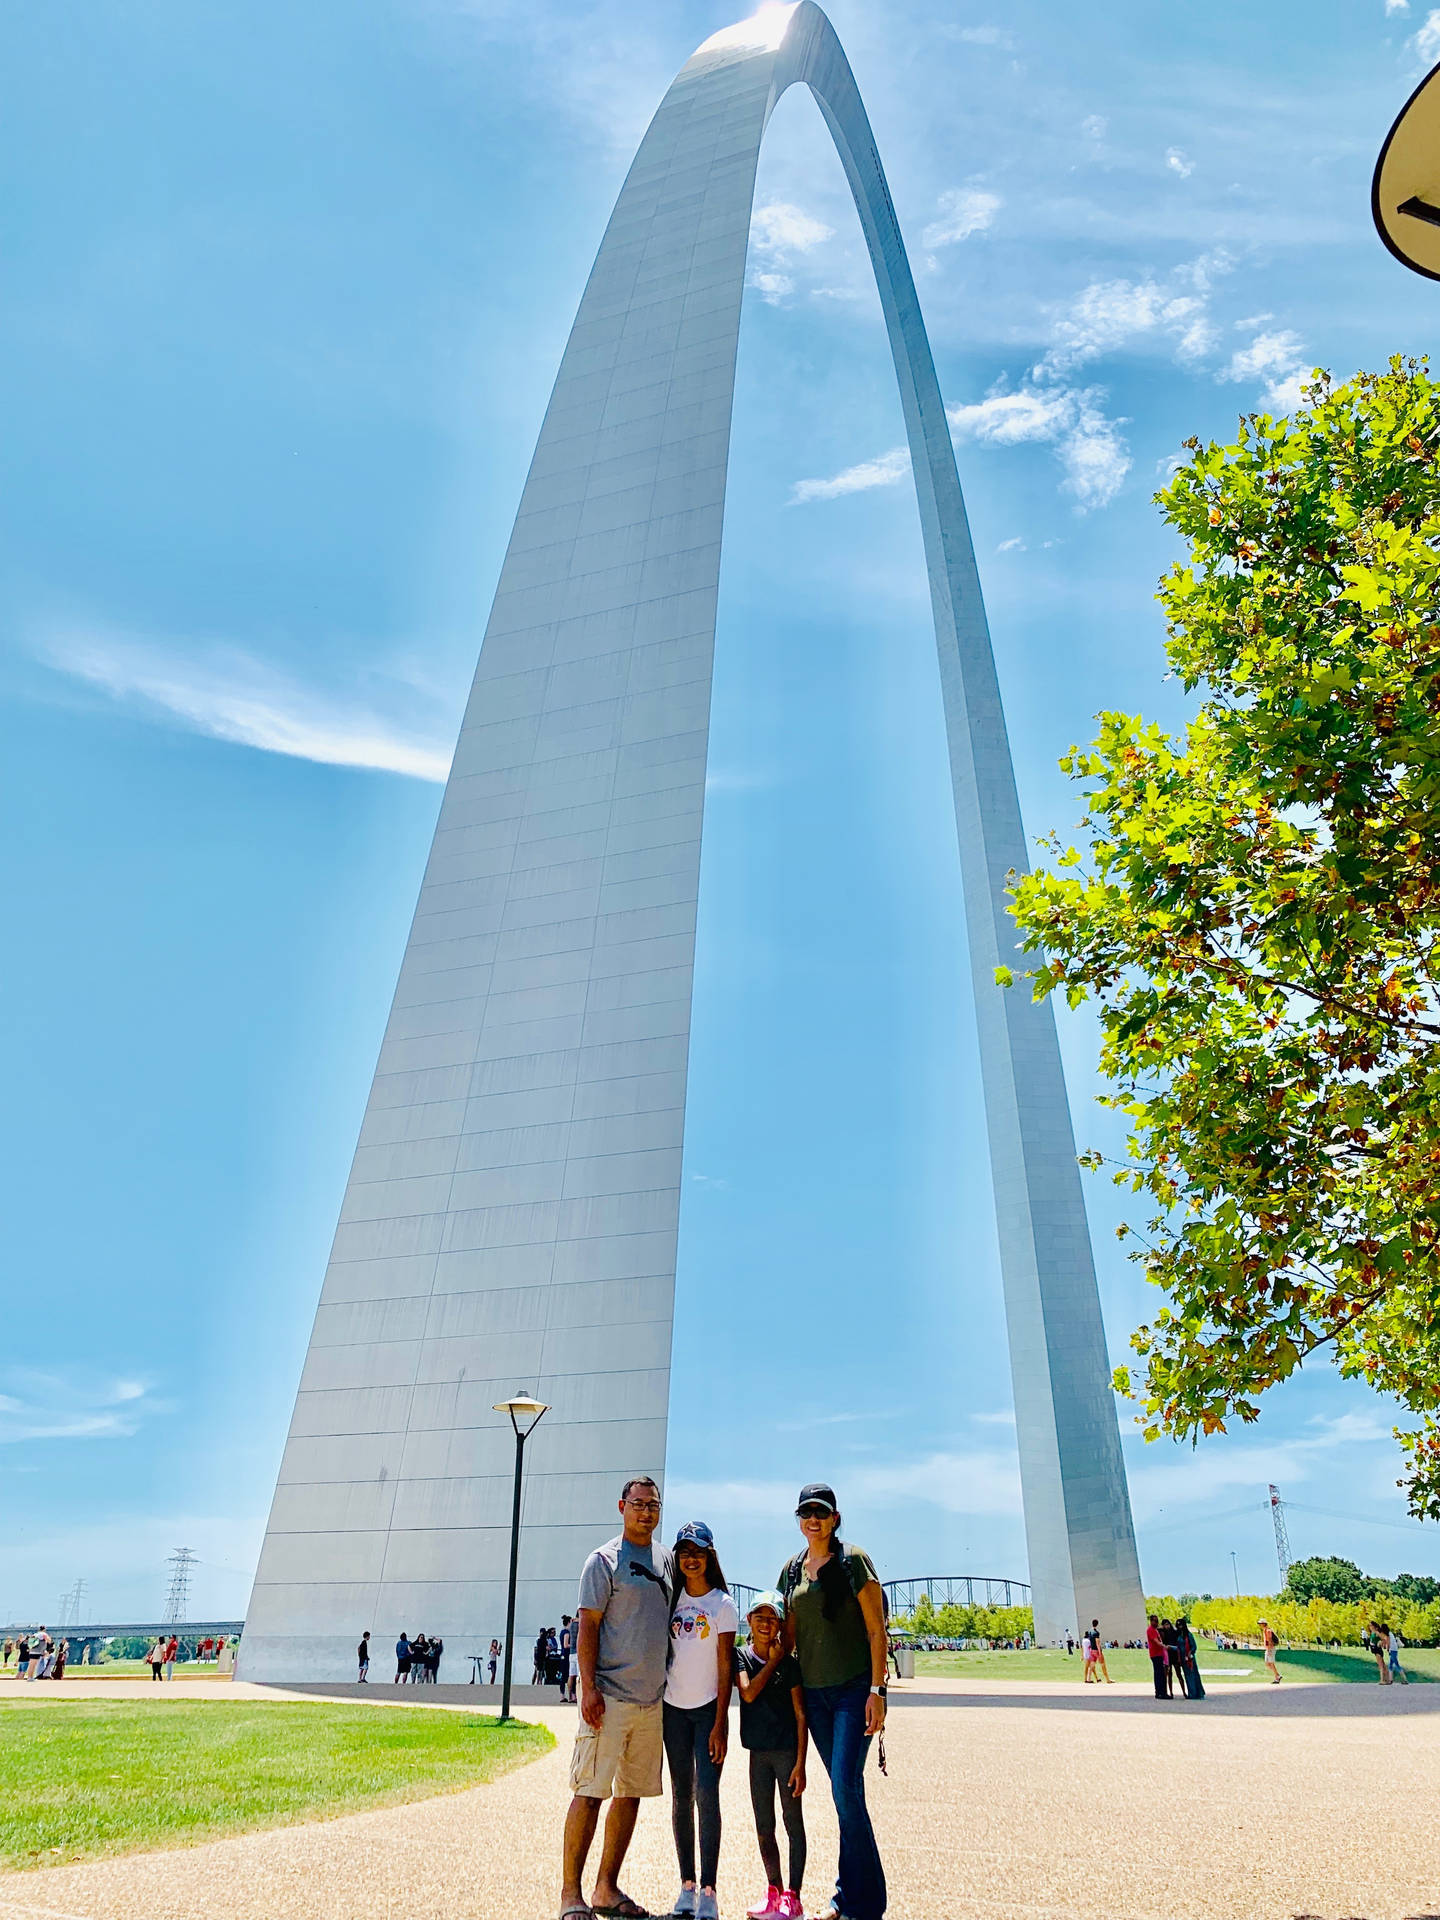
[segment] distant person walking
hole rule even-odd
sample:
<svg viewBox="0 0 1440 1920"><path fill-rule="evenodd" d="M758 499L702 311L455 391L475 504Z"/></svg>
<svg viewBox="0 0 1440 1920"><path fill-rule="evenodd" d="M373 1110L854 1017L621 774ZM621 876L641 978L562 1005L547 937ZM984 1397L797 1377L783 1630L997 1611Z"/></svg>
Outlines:
<svg viewBox="0 0 1440 1920"><path fill-rule="evenodd" d="M1099 1684L1098 1666L1099 1658L1098 1633L1092 1628L1086 1628L1082 1634L1083 1656L1083 1668L1082 1679L1085 1684Z"/></svg>
<svg viewBox="0 0 1440 1920"><path fill-rule="evenodd" d="M1388 1626L1385 1630L1387 1664L1391 1681L1397 1681L1403 1685L1409 1685L1408 1678L1402 1666L1400 1656L1403 1650L1404 1644L1396 1628Z"/></svg>
<svg viewBox="0 0 1440 1920"><path fill-rule="evenodd" d="M1094 1638L1096 1653L1096 1663L1100 1675L1106 1684L1113 1684L1109 1675L1105 1654L1105 1646L1098 1619L1092 1619L1091 1628Z"/></svg>
<svg viewBox="0 0 1440 1920"><path fill-rule="evenodd" d="M498 1639L492 1638L488 1658L488 1666L489 1684L494 1685L496 1680L498 1665L502 1650L501 1645Z"/></svg>
<svg viewBox="0 0 1440 1920"><path fill-rule="evenodd" d="M357 1647L358 1683L367 1683L370 1663L370 1630L365 1630Z"/></svg>
<svg viewBox="0 0 1440 1920"><path fill-rule="evenodd" d="M833 1489L822 1482L802 1487L795 1511L806 1546L784 1566L776 1586L787 1606L786 1634L801 1668L808 1730L829 1776L839 1827L838 1878L828 1920L882 1920L887 1904L886 1879L865 1796L864 1770L872 1742L884 1732L887 1697L887 1638L882 1590L869 1555L840 1537L841 1516Z"/></svg>
<svg viewBox="0 0 1440 1920"><path fill-rule="evenodd" d="M1362 1644L1376 1660L1379 1685L1391 1685L1391 1678L1388 1666L1388 1654L1385 1635L1380 1627L1373 1626L1362 1633Z"/></svg>
<svg viewBox="0 0 1440 1920"><path fill-rule="evenodd" d="M151 1669L153 1681L160 1682L163 1677L163 1669L165 1654L165 1643L157 1638L146 1657Z"/></svg>
<svg viewBox="0 0 1440 1920"><path fill-rule="evenodd" d="M737 1682L740 1694L740 1736L749 1758L749 1783L758 1844L767 1881L765 1896L747 1911L747 1920L803 1920L802 1887L807 1858L807 1843L801 1800L806 1785L805 1764L808 1740L801 1673L795 1657L784 1650L785 1601L777 1591L759 1593L749 1611L750 1645L736 1652ZM777 1842L775 1803L778 1794L788 1845L788 1873L783 1879Z"/></svg>
<svg viewBox="0 0 1440 1920"><path fill-rule="evenodd" d="M1279 1684L1281 1678L1277 1660L1278 1638L1268 1621L1262 1618L1257 1623L1261 1631L1264 1663L1271 1676L1271 1684Z"/></svg>
<svg viewBox="0 0 1440 1920"><path fill-rule="evenodd" d="M165 1653L165 1681L173 1681L175 1663L178 1656L178 1639L173 1635L166 1644Z"/></svg>
<svg viewBox="0 0 1440 1920"><path fill-rule="evenodd" d="M1146 1636L1146 1648L1151 1660L1155 1698L1163 1700L1170 1697L1166 1685L1168 1665L1168 1656L1160 1630L1159 1617L1153 1614L1149 1616Z"/></svg>
<svg viewBox="0 0 1440 1920"><path fill-rule="evenodd" d="M403 1629L395 1646L397 1669L393 1684L408 1684L412 1665L412 1645Z"/></svg>
<svg viewBox="0 0 1440 1920"><path fill-rule="evenodd" d="M565 1822L560 1920L643 1920L644 1909L622 1891L618 1878L632 1837L641 1797L657 1797L662 1793L663 1712L674 1574L672 1554L653 1540L662 1512L657 1484L646 1475L627 1480L619 1500L623 1532L589 1555L581 1575L578 1611L580 1721L570 1771L572 1798ZM583 1898L582 1879L604 1799L610 1799L600 1862L590 1904Z"/></svg>

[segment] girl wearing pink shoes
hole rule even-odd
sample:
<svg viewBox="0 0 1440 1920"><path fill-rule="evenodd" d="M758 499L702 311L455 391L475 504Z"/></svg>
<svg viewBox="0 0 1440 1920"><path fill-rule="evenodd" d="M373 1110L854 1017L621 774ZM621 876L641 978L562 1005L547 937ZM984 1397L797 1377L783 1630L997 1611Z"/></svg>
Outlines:
<svg viewBox="0 0 1440 1920"><path fill-rule="evenodd" d="M807 1849L802 1807L808 1737L800 1669L795 1657L784 1652L783 1622L786 1604L778 1592L761 1592L749 1612L750 1646L736 1650L736 1677L740 1695L740 1729L742 1746L748 1751L750 1788L760 1854L767 1877L766 1895L748 1910L749 1920L804 1920L801 1892ZM783 1885L776 1834L775 1798L778 1792L788 1842L789 1874Z"/></svg>

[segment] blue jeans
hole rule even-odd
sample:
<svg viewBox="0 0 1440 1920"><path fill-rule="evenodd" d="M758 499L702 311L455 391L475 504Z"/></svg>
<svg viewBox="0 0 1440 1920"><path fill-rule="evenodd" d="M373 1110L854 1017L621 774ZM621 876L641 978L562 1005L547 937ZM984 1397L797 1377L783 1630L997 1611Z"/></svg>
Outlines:
<svg viewBox="0 0 1440 1920"><path fill-rule="evenodd" d="M835 1893L836 1908L849 1920L883 1920L887 1901L885 1877L866 1802L863 1775L871 1741L864 1731L869 1678L863 1675L842 1685L804 1689L809 1732L829 1776L839 1827L839 1869Z"/></svg>

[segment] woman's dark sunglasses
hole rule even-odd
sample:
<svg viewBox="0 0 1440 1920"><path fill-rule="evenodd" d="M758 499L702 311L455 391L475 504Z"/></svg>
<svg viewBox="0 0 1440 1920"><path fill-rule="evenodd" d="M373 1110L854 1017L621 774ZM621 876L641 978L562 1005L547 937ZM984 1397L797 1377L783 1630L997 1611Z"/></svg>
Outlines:
<svg viewBox="0 0 1440 1920"><path fill-rule="evenodd" d="M796 1509L798 1518L824 1518L829 1517L833 1510L824 1506L812 1504L808 1504Z"/></svg>

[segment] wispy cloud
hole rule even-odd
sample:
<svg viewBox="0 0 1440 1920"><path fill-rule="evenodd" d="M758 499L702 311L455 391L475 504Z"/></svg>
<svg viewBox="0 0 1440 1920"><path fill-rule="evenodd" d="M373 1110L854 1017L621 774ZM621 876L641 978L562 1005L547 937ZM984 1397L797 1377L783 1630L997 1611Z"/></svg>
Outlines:
<svg viewBox="0 0 1440 1920"><path fill-rule="evenodd" d="M1217 377L1223 381L1240 383L1260 382L1265 405L1281 410L1299 405L1302 400L1300 382L1306 370L1303 344L1298 335L1287 328L1258 333L1248 346L1237 350Z"/></svg>
<svg viewBox="0 0 1440 1920"><path fill-rule="evenodd" d="M13 1368L0 1369L0 1443L61 1439L106 1439L130 1437L149 1415L162 1410L144 1382L126 1377L105 1377L75 1369L49 1370Z"/></svg>
<svg viewBox="0 0 1440 1920"><path fill-rule="evenodd" d="M1013 50L1017 43L1013 33L996 25L981 25L956 29L955 37L963 43L994 47L1006 50Z"/></svg>
<svg viewBox="0 0 1440 1920"><path fill-rule="evenodd" d="M1016 390L994 392L980 402L958 405L947 410L954 438L998 446L1044 443L1052 445L1065 475L1062 485L1085 511L1110 504L1133 464L1121 430L1125 422L1107 417L1103 411L1104 389L1041 386L1032 382Z"/></svg>
<svg viewBox="0 0 1440 1920"><path fill-rule="evenodd" d="M842 1493L847 1507L863 1508L873 1503L892 1505L900 1501L959 1515L1017 1515L1021 1509L1018 1459L1013 1449L978 1447L970 1449L940 1450L847 1468ZM676 1478L667 1486L667 1502L674 1510L704 1514L708 1520L747 1519L768 1512L789 1513L794 1506L794 1479L768 1481L756 1479L689 1480Z"/></svg>
<svg viewBox="0 0 1440 1920"><path fill-rule="evenodd" d="M1042 378L1060 377L1106 354L1154 340L1167 341L1182 364L1195 363L1213 348L1217 336L1206 309L1215 280L1232 270L1231 257L1218 250L1182 264L1162 280L1152 276L1139 280L1119 279L1088 283L1053 319L1052 344L1035 371Z"/></svg>
<svg viewBox="0 0 1440 1920"><path fill-rule="evenodd" d="M1335 1457L1361 1445L1386 1443L1393 1452L1394 1444L1389 1425L1369 1413L1351 1412L1312 1419L1298 1436L1268 1444L1216 1439L1199 1448L1151 1446L1132 1450L1127 1474L1138 1521L1204 1506L1222 1493L1253 1489L1258 1513L1267 1482L1301 1483L1331 1471Z"/></svg>
<svg viewBox="0 0 1440 1920"><path fill-rule="evenodd" d="M1175 173L1182 179L1189 178L1194 171L1194 164L1181 148L1171 146L1166 150L1165 161L1167 169Z"/></svg>
<svg viewBox="0 0 1440 1920"><path fill-rule="evenodd" d="M827 479L806 479L793 484L790 505L841 497L850 494L896 484L907 476L910 470L909 448L902 446L848 468Z"/></svg>
<svg viewBox="0 0 1440 1920"><path fill-rule="evenodd" d="M1410 43L1420 61L1428 67L1440 59L1440 9L1430 11L1423 24L1413 37Z"/></svg>
<svg viewBox="0 0 1440 1920"><path fill-rule="evenodd" d="M932 250L963 241L991 226L995 214L1003 203L999 195L977 187L967 186L946 191L938 197L938 218L923 229L922 244Z"/></svg>
<svg viewBox="0 0 1440 1920"><path fill-rule="evenodd" d="M1109 122L1106 116L1093 114L1082 120L1080 130L1086 138L1096 142L1102 141L1108 133Z"/></svg>
<svg viewBox="0 0 1440 1920"><path fill-rule="evenodd" d="M262 751L327 764L389 772L442 783L448 771L450 752L438 723L431 733L404 728L345 694L306 685L238 648L200 643L190 648L161 645L94 626L49 633L38 649L52 667L154 717L163 717L197 733Z"/></svg>
<svg viewBox="0 0 1440 1920"><path fill-rule="evenodd" d="M779 305L795 290L795 279L790 269L798 256L808 255L833 236L833 229L789 202L771 202L754 209L751 225L751 264L747 281L768 304Z"/></svg>
<svg viewBox="0 0 1440 1920"><path fill-rule="evenodd" d="M1409 12L1409 0L1384 0L1384 9L1387 17Z"/></svg>

